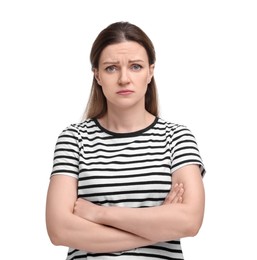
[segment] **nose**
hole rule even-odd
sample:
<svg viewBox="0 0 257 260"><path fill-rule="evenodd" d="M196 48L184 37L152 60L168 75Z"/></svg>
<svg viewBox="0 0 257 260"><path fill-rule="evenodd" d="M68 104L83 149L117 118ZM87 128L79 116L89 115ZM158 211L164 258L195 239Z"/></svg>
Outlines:
<svg viewBox="0 0 257 260"><path fill-rule="evenodd" d="M119 79L118 81L119 85L126 85L128 84L130 80L129 81L129 76L128 72L126 68L122 68L120 71Z"/></svg>

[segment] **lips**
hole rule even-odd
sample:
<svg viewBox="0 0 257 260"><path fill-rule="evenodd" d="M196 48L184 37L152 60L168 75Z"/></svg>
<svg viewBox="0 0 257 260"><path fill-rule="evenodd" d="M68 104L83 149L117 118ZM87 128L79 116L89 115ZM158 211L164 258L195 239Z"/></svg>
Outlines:
<svg viewBox="0 0 257 260"><path fill-rule="evenodd" d="M135 92L131 90L121 90L117 92L117 94L122 95L127 95Z"/></svg>

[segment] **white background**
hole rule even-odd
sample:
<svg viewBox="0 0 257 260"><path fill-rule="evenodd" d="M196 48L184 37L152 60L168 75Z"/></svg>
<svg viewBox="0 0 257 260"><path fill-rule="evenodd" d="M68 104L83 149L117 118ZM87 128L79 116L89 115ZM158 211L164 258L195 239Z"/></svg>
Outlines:
<svg viewBox="0 0 257 260"><path fill-rule="evenodd" d="M48 239L45 226L45 199L51 170L54 147L58 135L68 124L80 122L87 100L92 79L89 61L89 54L92 42L100 31L111 23L122 20L134 23L143 29L152 40L156 48L157 58L155 75L159 92L162 117L167 120L187 125L195 135L207 170L204 180L206 191L206 212L202 229L196 237L182 240L185 260L248 259L257 259L256 246L256 157L257 137L256 115L257 109L256 102L257 72L257 9L255 1L229 1L225 0L207 1L154 1L150 0L110 1L101 0L87 1L56 1L9 1L0 1L0 70L1 156L0 207L1 259L48 259L63 260L66 256L66 248L53 246Z"/></svg>

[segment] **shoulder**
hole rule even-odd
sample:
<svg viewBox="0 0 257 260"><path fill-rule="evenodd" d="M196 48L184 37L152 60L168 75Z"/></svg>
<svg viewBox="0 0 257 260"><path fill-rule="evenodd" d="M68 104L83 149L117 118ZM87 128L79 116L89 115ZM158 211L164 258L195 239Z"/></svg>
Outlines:
<svg viewBox="0 0 257 260"><path fill-rule="evenodd" d="M92 119L86 119L85 121L77 123L73 123L67 126L63 129L62 134L66 134L81 135L79 134L87 132L91 129L95 127L96 127L95 121Z"/></svg>
<svg viewBox="0 0 257 260"><path fill-rule="evenodd" d="M186 126L182 124L175 123L173 122L167 121L161 118L159 118L156 126L160 128L161 129L165 130L171 137L175 137L182 134L192 134L189 128Z"/></svg>
<svg viewBox="0 0 257 260"><path fill-rule="evenodd" d="M164 129L165 133L166 136L168 141L171 146L172 147L176 146L176 147L191 145L197 146L197 142L195 137L194 135L189 128L185 125L171 122L163 120L164 119L159 119L158 122L161 128Z"/></svg>
<svg viewBox="0 0 257 260"><path fill-rule="evenodd" d="M63 141L61 142L66 142L79 143L82 141L83 137L87 135L88 131L95 131L91 129L95 128L95 125L94 120L90 119L88 119L84 121L79 123L72 123L67 126L59 133L58 138L58 142Z"/></svg>

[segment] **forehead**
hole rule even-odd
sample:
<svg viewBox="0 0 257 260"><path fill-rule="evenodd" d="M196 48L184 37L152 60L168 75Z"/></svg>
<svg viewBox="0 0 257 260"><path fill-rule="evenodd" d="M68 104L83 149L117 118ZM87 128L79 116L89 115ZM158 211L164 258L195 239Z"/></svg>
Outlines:
<svg viewBox="0 0 257 260"><path fill-rule="evenodd" d="M144 47L136 42L132 41L127 41L116 44L112 44L107 46L102 52L100 57L100 61L103 61L107 59L118 59L122 57L127 57L130 59L139 59L146 60L147 62L148 58L147 53Z"/></svg>

